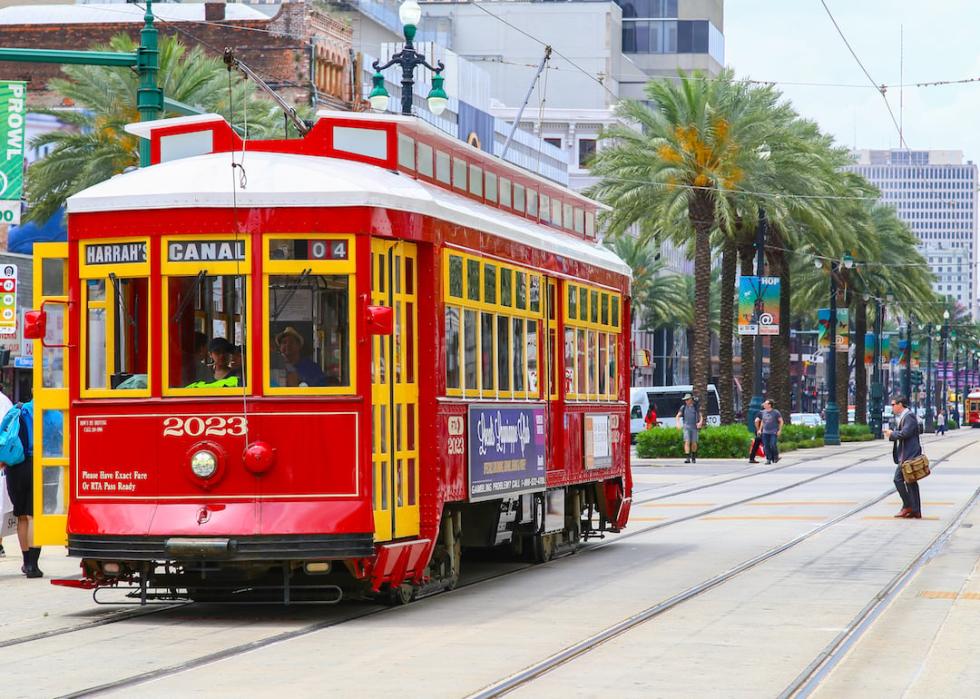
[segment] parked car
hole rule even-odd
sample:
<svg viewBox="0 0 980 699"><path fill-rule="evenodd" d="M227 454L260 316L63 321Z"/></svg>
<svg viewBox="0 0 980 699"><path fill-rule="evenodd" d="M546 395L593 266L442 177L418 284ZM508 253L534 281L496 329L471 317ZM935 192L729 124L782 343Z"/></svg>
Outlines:
<svg viewBox="0 0 980 699"><path fill-rule="evenodd" d="M809 427L813 427L824 424L823 421L818 413L791 413L791 423L797 425L803 425Z"/></svg>
<svg viewBox="0 0 980 699"><path fill-rule="evenodd" d="M693 385L676 385L674 386L632 387L630 392L631 398L630 426L631 442L635 441L635 436L645 429L644 419L651 404L655 405L659 426L676 427L675 417L681 405L683 395L692 392ZM706 425L720 425L720 416L718 392L714 384L708 384L707 389Z"/></svg>

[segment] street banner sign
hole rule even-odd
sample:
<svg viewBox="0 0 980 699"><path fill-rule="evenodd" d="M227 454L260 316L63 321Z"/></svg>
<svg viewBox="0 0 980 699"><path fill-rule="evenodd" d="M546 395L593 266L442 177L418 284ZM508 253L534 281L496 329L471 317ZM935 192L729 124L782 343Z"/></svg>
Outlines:
<svg viewBox="0 0 980 699"><path fill-rule="evenodd" d="M839 309L837 311L836 344L836 351L841 352L845 352L849 350L849 322L848 309ZM818 309L818 346L823 350L829 349L829 328L830 308Z"/></svg>
<svg viewBox="0 0 980 699"><path fill-rule="evenodd" d="M891 362L892 358L891 354L890 339L888 335L883 334L881 341L881 361L883 364L887 364Z"/></svg>
<svg viewBox="0 0 980 699"><path fill-rule="evenodd" d="M20 223L21 201L23 191L23 177L26 110L26 82L0 81L0 147L2 151L0 155L0 223L15 225Z"/></svg>
<svg viewBox="0 0 980 699"><path fill-rule="evenodd" d="M875 337L875 333L871 332L867 332L865 335L864 354L864 363L867 365L872 365L874 360Z"/></svg>
<svg viewBox="0 0 980 699"><path fill-rule="evenodd" d="M738 330L739 335L778 335L779 327L780 279L775 277L742 276L739 283Z"/></svg>
<svg viewBox="0 0 980 699"><path fill-rule="evenodd" d="M913 339L911 342L911 368L916 369L920 369L920 344L918 340Z"/></svg>
<svg viewBox="0 0 980 699"><path fill-rule="evenodd" d="M17 266L13 264L2 264L0 268L0 336L12 336L17 334Z"/></svg>

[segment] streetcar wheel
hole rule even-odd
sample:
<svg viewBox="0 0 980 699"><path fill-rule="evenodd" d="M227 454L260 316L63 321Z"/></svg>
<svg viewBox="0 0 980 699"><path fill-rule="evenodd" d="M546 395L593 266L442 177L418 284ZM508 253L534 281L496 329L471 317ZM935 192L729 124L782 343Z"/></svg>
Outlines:
<svg viewBox="0 0 980 699"><path fill-rule="evenodd" d="M389 604L396 606L403 606L408 604L414 600L416 595L416 589L414 585L406 583L396 586L389 587Z"/></svg>
<svg viewBox="0 0 980 699"><path fill-rule="evenodd" d="M534 560L538 563L544 563L550 560L554 554L556 539L556 535L539 535L534 537Z"/></svg>

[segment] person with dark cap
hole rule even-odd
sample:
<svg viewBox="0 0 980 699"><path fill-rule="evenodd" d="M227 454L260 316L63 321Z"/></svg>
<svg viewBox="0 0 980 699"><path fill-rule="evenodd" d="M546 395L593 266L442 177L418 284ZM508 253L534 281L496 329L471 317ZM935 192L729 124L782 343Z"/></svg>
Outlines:
<svg viewBox="0 0 980 699"><path fill-rule="evenodd" d="M224 336L211 339L207 346L209 361L212 371L212 376L206 379L192 382L185 387L189 388L232 387L237 387L242 385L240 370L236 371L232 366L232 357L235 347Z"/></svg>
<svg viewBox="0 0 980 699"><path fill-rule="evenodd" d="M275 336L276 345L285 368L285 386L296 387L322 387L327 385L327 377L318 365L309 358L301 355L305 342L303 337L295 328L288 326Z"/></svg>

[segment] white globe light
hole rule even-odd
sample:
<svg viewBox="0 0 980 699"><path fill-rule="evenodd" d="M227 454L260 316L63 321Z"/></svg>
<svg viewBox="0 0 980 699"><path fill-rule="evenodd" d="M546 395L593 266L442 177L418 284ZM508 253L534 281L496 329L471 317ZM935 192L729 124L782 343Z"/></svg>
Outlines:
<svg viewBox="0 0 980 699"><path fill-rule="evenodd" d="M370 96L368 100L373 111L383 112L387 111L389 100L389 94L379 94Z"/></svg>
<svg viewBox="0 0 980 699"><path fill-rule="evenodd" d="M204 479L211 478L215 473L217 469L217 462L216 458L212 452L205 450L201 450L194 453L191 460L191 468L193 473L198 477Z"/></svg>
<svg viewBox="0 0 980 699"><path fill-rule="evenodd" d="M427 100L428 106L430 111L433 115L438 116L445 110L448 104L448 99L444 97L434 97L430 96Z"/></svg>
<svg viewBox="0 0 980 699"><path fill-rule="evenodd" d="M417 26L422 16L422 10L419 4L416 0L406 0L399 6L399 19L403 25Z"/></svg>

